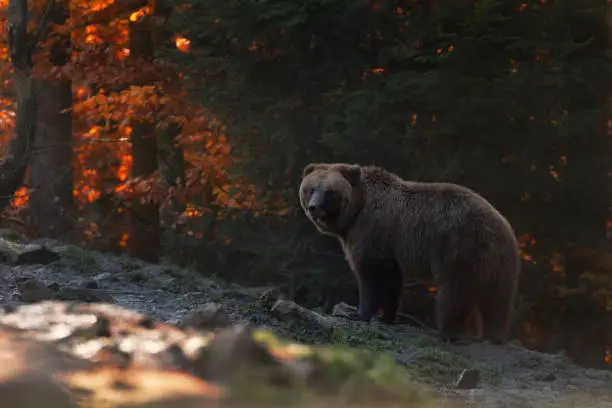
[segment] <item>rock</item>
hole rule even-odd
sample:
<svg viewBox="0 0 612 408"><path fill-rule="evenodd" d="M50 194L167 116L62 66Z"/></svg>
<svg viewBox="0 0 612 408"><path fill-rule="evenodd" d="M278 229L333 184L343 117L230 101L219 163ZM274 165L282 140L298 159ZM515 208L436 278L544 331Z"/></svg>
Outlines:
<svg viewBox="0 0 612 408"><path fill-rule="evenodd" d="M21 295L22 301L26 303L31 303L38 302L44 300L50 300L55 299L56 293L46 285L42 282L36 279L24 278L16 280L17 287Z"/></svg>
<svg viewBox="0 0 612 408"><path fill-rule="evenodd" d="M83 284L85 285L82 287L89 289L98 289L98 282L94 280L85 280Z"/></svg>
<svg viewBox="0 0 612 408"><path fill-rule="evenodd" d="M109 294L102 290L96 289L81 288L69 287L60 288L55 297L55 299L59 300L70 301L81 301L91 303L95 302L114 303L113 297Z"/></svg>
<svg viewBox="0 0 612 408"><path fill-rule="evenodd" d="M69 286L88 289L98 289L99 286L97 281L94 279L79 279L69 282Z"/></svg>
<svg viewBox="0 0 612 408"><path fill-rule="evenodd" d="M175 406L190 408L203 407L222 396L223 389L191 374L187 365L177 367L168 357L168 353L177 349L177 341L186 338L185 334L163 325L135 312L110 305L71 304L59 302L43 302L33 305L23 306L0 318L0 402L8 407L49 408L76 408L80 406L151 407L169 408ZM165 347L161 350L155 339L163 340ZM71 399L78 396L79 405ZM56 346L61 343L61 350Z"/></svg>
<svg viewBox="0 0 612 408"><path fill-rule="evenodd" d="M540 380L546 382L551 382L556 380L556 376L554 373L550 372L548 373L547 373L538 378Z"/></svg>
<svg viewBox="0 0 612 408"><path fill-rule="evenodd" d="M111 279L113 276L114 275L109 272L104 272L96 274L93 278L93 280L97 281L97 282L108 279Z"/></svg>
<svg viewBox="0 0 612 408"><path fill-rule="evenodd" d="M284 300L278 300L271 309L271 313L278 318L285 321L302 322L312 324L324 330L331 330L331 325L328 319L321 315L311 310L305 308L292 301Z"/></svg>
<svg viewBox="0 0 612 408"><path fill-rule="evenodd" d="M60 255L57 253L52 251L43 245L31 244L30 245L26 245L20 253L18 253L15 265L48 264L52 262L56 261L60 259Z"/></svg>
<svg viewBox="0 0 612 408"><path fill-rule="evenodd" d="M61 259L59 254L49 249L47 246L38 244L24 244L20 242L12 242L2 238L0 238L0 257L2 262L14 266L20 265L47 264Z"/></svg>
<svg viewBox="0 0 612 408"><path fill-rule="evenodd" d="M333 307L332 314L332 316L346 318L350 319L357 315L357 308L348 304L342 302L338 304L337 304Z"/></svg>
<svg viewBox="0 0 612 408"><path fill-rule="evenodd" d="M476 388L479 382L480 378L480 373L478 369L464 369L460 374L455 385L457 389L471 389Z"/></svg>
<svg viewBox="0 0 612 408"><path fill-rule="evenodd" d="M229 316L225 310L218 303L210 302L205 304L202 308L193 311L189 313L183 318L179 324L179 326L184 328L191 327L200 330L212 330L221 327L227 326L230 322Z"/></svg>
<svg viewBox="0 0 612 408"><path fill-rule="evenodd" d="M53 292L57 292L61 287L57 282L52 282L48 284L47 283L47 288L53 291Z"/></svg>
<svg viewBox="0 0 612 408"><path fill-rule="evenodd" d="M320 396L323 401L349 401L374 402L370 406L397 406L400 401L418 406L426 406L415 401L416 393L407 380L405 372L384 358L373 353L333 347L315 347L283 341L270 332L242 324L236 324L215 332L204 333L192 330L184 331L132 310L106 303L90 303L46 301L19 307L0 316L0 405L9 407L48 408L74 408L70 397L78 398L79 406L110 406L118 408L223 407L270 406L288 396L296 406ZM2 389L7 379L6 370L12 368L7 359L29 341L37 348L49 349L49 355L40 355L32 348L26 349L14 375L19 380ZM45 390L58 382L61 387L49 388L54 392L66 390L66 394L53 395ZM5 346L4 342L14 334L17 338L14 345ZM286 307L292 310L300 309L287 303L276 306L278 311ZM66 362L75 362L74 366L61 366ZM55 379L55 383L49 383L48 378ZM356 405L333 404L346 407ZM61 396L69 399L60 402ZM18 377L25 372L26 378Z"/></svg>
<svg viewBox="0 0 612 408"><path fill-rule="evenodd" d="M39 343L31 339L25 334L2 327L0 339L0 398L3 406L9 407L48 408L77 408L78 406L70 392L54 378L56 373L62 371L84 369L93 364L70 356L48 345Z"/></svg>
<svg viewBox="0 0 612 408"><path fill-rule="evenodd" d="M211 302L217 302L223 299L223 294L221 290L215 289L211 289L206 292L206 295Z"/></svg>
<svg viewBox="0 0 612 408"><path fill-rule="evenodd" d="M279 375L283 371L282 366L264 345L254 339L253 332L248 325L238 324L218 332L207 348L207 352L201 356L199 365L200 375L218 381L226 382L238 379L250 369L256 369L260 378L278 375L278 381L288 380L285 375Z"/></svg>

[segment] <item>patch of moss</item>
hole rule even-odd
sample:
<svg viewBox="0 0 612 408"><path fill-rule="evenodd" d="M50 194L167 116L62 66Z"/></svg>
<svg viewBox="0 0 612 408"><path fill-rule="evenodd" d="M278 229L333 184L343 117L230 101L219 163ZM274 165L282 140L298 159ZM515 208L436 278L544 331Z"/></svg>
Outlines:
<svg viewBox="0 0 612 408"><path fill-rule="evenodd" d="M296 407L325 406L336 407L349 405L355 407L365 403L369 406L386 407L398 406L427 407L433 402L432 396L425 392L422 385L410 382L410 377L408 371L396 363L391 355L343 346L307 346L286 343L267 330L256 330L253 337L270 349L285 350L285 354L293 355L293 364L309 367L310 373L298 381L291 381L280 386L269 382L262 381L263 375L253 378L245 377L237 385L232 387L232 399L237 402L247 400L252 402L248 406L273 406L278 405Z"/></svg>
<svg viewBox="0 0 612 408"><path fill-rule="evenodd" d="M473 362L463 356L451 352L440 347L429 347L419 350L415 349L415 353L411 367L420 377L439 383L448 383L455 380L462 370L475 368Z"/></svg>
<svg viewBox="0 0 612 408"><path fill-rule="evenodd" d="M61 253L61 257L66 257L76 262L81 266L90 267L95 265L95 260L91 252L77 246L72 245L68 245Z"/></svg>
<svg viewBox="0 0 612 408"><path fill-rule="evenodd" d="M369 325L362 325L364 326L353 327L337 326L333 328L331 339L332 344L356 347L364 347L370 350L382 350L386 349L385 345L388 345L389 339L376 327Z"/></svg>
<svg viewBox="0 0 612 408"><path fill-rule="evenodd" d="M385 351L395 353L400 351L402 355L400 358L404 363L409 374L414 378L421 378L429 383L446 384L454 382L459 374L465 369L478 368L482 375L482 381L493 384L498 383L500 379L499 374L489 366L477 366L469 359L450 350L447 346L425 332L395 333L386 331L384 327L379 327L371 325L355 326L351 325L334 327L331 343L335 344L361 348L374 352Z"/></svg>
<svg viewBox="0 0 612 408"><path fill-rule="evenodd" d="M337 346L317 347L312 359L320 364L323 370L315 376L318 385L314 388L323 388L329 390L335 389L337 396L346 401L354 402L367 400L381 402L403 401L407 403L423 402L429 400L422 391L422 386L410 382L411 377L406 369L397 364L391 354Z"/></svg>

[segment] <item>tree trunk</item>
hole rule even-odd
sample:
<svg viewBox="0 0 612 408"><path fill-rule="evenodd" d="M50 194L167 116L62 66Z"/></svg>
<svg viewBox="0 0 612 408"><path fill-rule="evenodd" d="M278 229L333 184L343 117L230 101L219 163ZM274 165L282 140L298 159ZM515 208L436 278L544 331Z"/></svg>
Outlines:
<svg viewBox="0 0 612 408"><path fill-rule="evenodd" d="M142 196L135 194L131 204L131 213L130 217L131 223L130 235L128 239L128 250L131 255L149 262L158 262L160 242L159 235L159 208L157 202L142 202ZM157 168L157 146L152 123L133 123L132 128L132 154L133 158L132 171L132 177L138 177L147 178L151 177Z"/></svg>
<svg viewBox="0 0 612 408"><path fill-rule="evenodd" d="M180 132L180 128L174 124L165 129L161 130L157 132L158 153L158 161L160 180L164 183L166 187L185 188L185 166L183 149L176 146L176 138ZM166 206L163 208L161 213L162 225L167 228L175 226L176 219L178 214L182 214L185 210L185 204L181 196L171 196Z"/></svg>
<svg viewBox="0 0 612 408"><path fill-rule="evenodd" d="M0 206L4 209L10 202L15 192L23 182L35 132L36 98L31 79L32 63L31 48L27 34L28 0L10 0L8 6L8 51L12 63L14 75L13 77L17 96L17 109L16 116L15 137L11 144L5 157L0 160ZM44 19L41 24L45 24Z"/></svg>
<svg viewBox="0 0 612 408"><path fill-rule="evenodd" d="M149 262L157 262L159 258L160 247L159 226L159 205L155 202L144 202L139 194L135 194L131 202L130 233L128 240L128 252L133 256ZM154 124L132 121L132 178L150 178L157 169L157 145L154 133L155 129ZM154 58L154 50L152 38L151 23L151 17L147 16L135 22L130 21L129 31L130 39L130 59L149 61Z"/></svg>
<svg viewBox="0 0 612 408"><path fill-rule="evenodd" d="M33 189L30 199L33 226L40 235L61 239L68 239L73 230L73 211L74 207L73 190L73 157L72 134L72 117L70 112L61 112L72 107L71 81L64 81L55 83L39 80L36 84L38 99L36 134L33 154L30 160L30 183Z"/></svg>
<svg viewBox="0 0 612 408"><path fill-rule="evenodd" d="M38 97L36 132L33 155L30 160L30 179L33 190L30 200L33 225L40 235L60 239L70 239L74 227L73 168L73 150L72 115L69 110L72 106L72 83L68 80L54 82L43 80L35 80ZM50 58L53 65L59 68L70 61L70 35L60 35L52 46ZM56 3L52 14L53 22L59 25L64 24L69 15L69 5L67 0Z"/></svg>

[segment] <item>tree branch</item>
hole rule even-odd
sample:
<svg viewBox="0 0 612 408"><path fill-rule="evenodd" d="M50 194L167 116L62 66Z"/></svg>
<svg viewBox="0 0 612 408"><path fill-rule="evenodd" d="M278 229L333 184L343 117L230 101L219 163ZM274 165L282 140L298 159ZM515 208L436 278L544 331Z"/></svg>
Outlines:
<svg viewBox="0 0 612 408"><path fill-rule="evenodd" d="M123 1L116 1L104 9L90 15L86 20L86 25L106 23L116 18L119 18L128 15L137 10L149 4L149 0L125 0Z"/></svg>
<svg viewBox="0 0 612 408"><path fill-rule="evenodd" d="M49 24L48 24L54 10L55 6L55 0L48 0L46 6L43 16L34 36L31 41L29 45L30 51L34 50L42 38L48 31Z"/></svg>

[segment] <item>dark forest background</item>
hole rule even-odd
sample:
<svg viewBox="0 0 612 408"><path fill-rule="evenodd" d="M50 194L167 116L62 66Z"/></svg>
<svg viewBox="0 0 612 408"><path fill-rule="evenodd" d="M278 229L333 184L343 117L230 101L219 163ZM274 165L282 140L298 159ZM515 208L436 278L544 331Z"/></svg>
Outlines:
<svg viewBox="0 0 612 408"><path fill-rule="evenodd" d="M612 364L612 87L612 9L606 0L452 0L370 1L314 0L301 3L288 0L191 0L181 3L136 1L108 2L77 15L74 2L56 2L54 17L48 18L44 5L21 0L22 10L47 31L24 26L5 38L3 101L5 149L14 159L4 161L0 179L5 225L31 236L53 236L98 250L130 254L152 262L167 260L243 285L274 285L302 305L327 311L340 300L357 305L356 283L334 238L320 235L299 209L297 194L302 168L311 161L376 164L411 180L455 182L476 190L508 217L519 237L524 264L514 336L530 347L551 351L563 350L583 364L600 367ZM430 282L408 282L404 310L424 322L431 322L435 289ZM26 46L34 39L40 42L39 48Z"/></svg>

